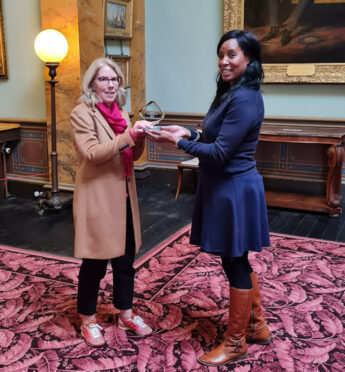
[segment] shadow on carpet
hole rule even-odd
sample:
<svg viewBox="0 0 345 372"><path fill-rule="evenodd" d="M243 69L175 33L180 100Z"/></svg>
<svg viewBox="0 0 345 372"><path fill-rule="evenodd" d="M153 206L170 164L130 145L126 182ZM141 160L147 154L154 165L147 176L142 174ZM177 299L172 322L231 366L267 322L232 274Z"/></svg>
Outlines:
<svg viewBox="0 0 345 372"><path fill-rule="evenodd" d="M104 329L107 346L93 350L82 341L79 330L80 323L76 311L77 278L80 261L0 246L0 371L37 371L41 372L66 371L212 371L258 372L263 371L343 371L345 363L345 307L345 245L340 243L271 234L272 246L259 253L250 253L250 260L260 283L265 316L273 336L273 341L269 346L250 345L247 359L216 368L203 366L196 361L198 357L220 342L228 320L229 289L218 258L200 252L198 248L188 244L189 227L137 263L134 306L137 313L148 321L154 330L154 334L146 338L140 338L119 329L113 323L115 311L111 304L112 280L110 269L102 282L98 307L99 320Z"/></svg>

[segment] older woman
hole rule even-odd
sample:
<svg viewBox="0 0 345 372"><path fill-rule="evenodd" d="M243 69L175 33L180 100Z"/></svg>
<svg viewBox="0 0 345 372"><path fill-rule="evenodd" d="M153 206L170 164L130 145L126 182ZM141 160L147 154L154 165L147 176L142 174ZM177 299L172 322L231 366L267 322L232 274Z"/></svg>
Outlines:
<svg viewBox="0 0 345 372"><path fill-rule="evenodd" d="M82 82L82 93L79 105L75 107L71 114L71 121L75 147L78 159L78 165L76 177L73 207L75 231L75 257L82 258L79 276L77 310L81 317L81 333L87 344L98 347L104 345L105 341L95 314L100 282L105 275L109 258L113 269L113 304L120 312L118 320L119 328L133 331L138 335L148 335L153 331L141 318L132 312L132 307L135 271L133 267L134 257L141 244L141 235L137 196L133 167L133 161L139 158L143 151L145 130L151 125L144 121L137 121L132 128L128 114L123 108L125 101L125 92L123 88L123 75L118 65L106 58L99 58L92 63L86 72Z"/></svg>

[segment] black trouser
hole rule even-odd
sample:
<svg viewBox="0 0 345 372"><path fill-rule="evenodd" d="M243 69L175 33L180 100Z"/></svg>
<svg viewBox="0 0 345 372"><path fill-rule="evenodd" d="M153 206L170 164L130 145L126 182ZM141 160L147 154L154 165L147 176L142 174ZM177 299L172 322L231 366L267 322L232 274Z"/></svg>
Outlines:
<svg viewBox="0 0 345 372"><path fill-rule="evenodd" d="M233 257L235 258L222 257L222 266L225 273L229 281L231 287L239 289L252 289L252 284L250 275L253 271L250 264L248 260L248 252L245 252L242 257Z"/></svg>
<svg viewBox="0 0 345 372"><path fill-rule="evenodd" d="M134 234L130 202L128 196L127 201L127 221L125 255L111 259L111 263L113 271L113 303L116 308L120 310L124 310L131 309L133 300L135 270L133 266L135 254L135 247ZM85 315L92 315L96 313L96 308L100 282L104 277L106 273L108 261L107 259L83 259L80 269L79 276L78 290L77 309L78 313Z"/></svg>

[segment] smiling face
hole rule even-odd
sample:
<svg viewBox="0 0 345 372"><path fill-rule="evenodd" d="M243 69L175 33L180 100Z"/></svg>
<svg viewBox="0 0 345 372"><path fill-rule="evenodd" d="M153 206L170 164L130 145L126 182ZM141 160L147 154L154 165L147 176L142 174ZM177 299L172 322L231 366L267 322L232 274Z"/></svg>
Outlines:
<svg viewBox="0 0 345 372"><path fill-rule="evenodd" d="M105 66L100 67L92 83L92 87L95 92L102 102L109 107L111 107L115 99L116 94L119 88L119 78L114 70L108 65L103 65Z"/></svg>
<svg viewBox="0 0 345 372"><path fill-rule="evenodd" d="M221 46L219 50L218 57L218 67L223 81L227 82L232 85L244 74L247 68L249 61L248 57L244 54L241 48L240 48L236 39L229 39L224 42Z"/></svg>

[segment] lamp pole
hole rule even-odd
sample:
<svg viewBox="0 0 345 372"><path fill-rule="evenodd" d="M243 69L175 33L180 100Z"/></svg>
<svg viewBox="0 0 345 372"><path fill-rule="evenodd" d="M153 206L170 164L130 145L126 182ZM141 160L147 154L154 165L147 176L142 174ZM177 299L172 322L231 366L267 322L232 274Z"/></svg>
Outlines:
<svg viewBox="0 0 345 372"><path fill-rule="evenodd" d="M50 84L51 100L51 156L52 176L52 180L51 197L54 207L57 208L62 207L62 204L57 197L59 192L58 185L58 156L56 142L56 117L55 94L55 86L57 82L55 79L56 74L56 70L60 63L50 62L46 62L45 64L49 69L49 75L51 79L47 82Z"/></svg>
<svg viewBox="0 0 345 372"><path fill-rule="evenodd" d="M45 64L49 71L50 80L46 81L50 84L51 102L51 168L52 186L49 193L39 193L39 214L43 214L45 209L49 209L58 210L62 208L63 204L71 202L73 196L65 197L61 197L58 186L58 156L57 149L56 126L56 111L55 88L57 81L55 80L57 67L59 66L59 62L66 56L68 49L67 41L62 33L55 30L49 29L41 32L35 39L35 50L38 56Z"/></svg>

